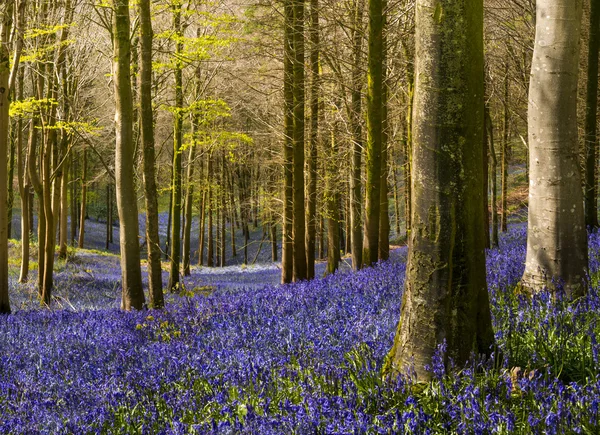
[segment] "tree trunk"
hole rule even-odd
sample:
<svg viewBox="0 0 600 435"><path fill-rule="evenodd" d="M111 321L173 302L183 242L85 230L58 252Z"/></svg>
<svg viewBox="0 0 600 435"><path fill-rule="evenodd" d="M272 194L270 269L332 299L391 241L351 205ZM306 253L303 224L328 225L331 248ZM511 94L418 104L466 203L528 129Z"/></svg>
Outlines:
<svg viewBox="0 0 600 435"><path fill-rule="evenodd" d="M410 372L415 374L418 381L429 381L434 375L424 367L431 364L438 345L445 341L447 348L443 359L447 363L451 357L457 367L461 367L473 352L489 353L493 337L486 281L483 215L481 185L483 176L482 157L484 114L483 65L483 0L416 0L416 83L414 107L414 121L412 223L404 294L400 319L387 370L393 374Z"/></svg>
<svg viewBox="0 0 600 435"><path fill-rule="evenodd" d="M164 299L162 287L161 251L160 247L158 196L156 183L155 152L152 104L152 48L153 32L151 20L150 0L139 0L141 58L140 67L140 126L143 151L143 174L146 215L146 231L148 282L149 286L148 293L150 307L159 309L164 306Z"/></svg>
<svg viewBox="0 0 600 435"><path fill-rule="evenodd" d="M192 206L194 191L194 180L193 182L196 148L195 144L190 147L188 161L188 165L186 179L187 188L185 202L185 219L183 245L183 272L184 276L190 276L191 238L192 214Z"/></svg>
<svg viewBox="0 0 600 435"><path fill-rule="evenodd" d="M381 139L381 157L380 200L378 254L378 260L387 260L389 257L389 235L390 231L389 216L389 202L388 195L389 191L388 184L388 86L386 82L387 72L387 62L386 58L387 54L387 42L384 31L383 35L382 76L382 116ZM385 28L386 22L386 17L387 1L384 0L384 12L383 25Z"/></svg>
<svg viewBox="0 0 600 435"><path fill-rule="evenodd" d="M596 0L590 2L590 12L588 60L585 123L586 165L585 192L585 223L588 228L598 228L597 195L597 185L596 150L598 145L597 132L598 84L600 37L600 3Z"/></svg>
<svg viewBox="0 0 600 435"><path fill-rule="evenodd" d="M293 281L299 281L307 279L307 268L305 238L305 199L304 190L305 186L304 175L304 141L305 137L304 126L305 109L304 66L304 0L292 0L294 21L293 28L293 43L294 51L293 74L293 118L294 122L293 133L293 231Z"/></svg>
<svg viewBox="0 0 600 435"><path fill-rule="evenodd" d="M382 106L383 102L383 58L384 0L369 0L369 23L368 42L369 46L368 61L367 114L366 174L365 199L365 235L363 249L363 264L368 267L377 262L379 250L380 205L381 173L382 130L383 112Z"/></svg>
<svg viewBox="0 0 600 435"><path fill-rule="evenodd" d="M587 273L588 253L579 162L577 119L577 89L579 66L579 41L582 6L582 0L537 0L536 40L532 65L528 107L530 176L528 234L526 263L522 283L525 288L536 291L546 287L554 288L559 281L571 296L575 297L584 293L586 288L584 282Z"/></svg>
<svg viewBox="0 0 600 435"><path fill-rule="evenodd" d="M485 133L488 143L484 145L489 148L489 153L491 160L491 177L490 181L491 185L491 192L492 196L491 201L492 204L491 209L491 224L492 228L491 241L491 247L498 247L499 243L498 226L499 226L498 219L497 194L497 160L494 142L494 134L492 120L487 106L485 109Z"/></svg>
<svg viewBox="0 0 600 435"><path fill-rule="evenodd" d="M28 165L26 155L23 148L23 121L21 117L17 120L17 172L19 193L21 204L21 261L19 279L19 283L26 283L28 280L30 246L30 239L29 212L31 205L29 200L31 187L27 171ZM24 69L22 66L19 70L17 98L19 102L23 100L24 76Z"/></svg>
<svg viewBox="0 0 600 435"><path fill-rule="evenodd" d="M404 150L404 175L405 197L405 221L406 239L408 241L411 230L412 204L412 158L413 134L413 105L415 80L414 77L413 65L411 62L414 58L407 45L403 43L404 52L407 62L406 75L408 90L407 107L406 122L407 134Z"/></svg>
<svg viewBox="0 0 600 435"><path fill-rule="evenodd" d="M79 230L78 247L83 250L84 246L85 224L87 201L87 149L83 148L82 152L83 154L82 165L81 188L80 217L79 215L80 222L79 226Z"/></svg>
<svg viewBox="0 0 600 435"><path fill-rule="evenodd" d="M509 113L508 102L509 96L508 63L505 67L504 90L503 113L502 147L501 176L501 188L502 188L500 228L502 232L507 232L507 204L508 182L508 159L510 151L508 142L509 138Z"/></svg>
<svg viewBox="0 0 600 435"><path fill-rule="evenodd" d="M204 262L204 248L205 242L206 212L207 192L205 187L202 196L202 200L200 208L200 214L199 237L198 260L198 265L202 266Z"/></svg>
<svg viewBox="0 0 600 435"><path fill-rule="evenodd" d="M361 178L362 154L364 145L362 123L362 100L363 70L362 66L363 58L363 35L362 30L363 26L364 0L355 0L353 40L353 50L351 105L352 152L350 184L350 197L351 205L350 209L351 231L350 236L351 240L352 266L353 270L359 270L362 266L363 261L362 204L362 182Z"/></svg>
<svg viewBox="0 0 600 435"><path fill-rule="evenodd" d="M15 159L16 149L16 138L15 131L16 123L11 123L10 142L10 146L8 166L8 179L7 187L8 191L7 196L7 236L10 240L12 232L12 223L14 200L14 190L13 186L14 174Z"/></svg>
<svg viewBox="0 0 600 435"><path fill-rule="evenodd" d="M338 189L338 179L339 168L337 165L337 129L334 127L331 133L330 150L328 154L327 164L326 187L327 227L327 265L326 274L332 274L338 269L340 260L340 229L339 220L340 197Z"/></svg>
<svg viewBox="0 0 600 435"><path fill-rule="evenodd" d="M77 202L77 183L75 183L76 179L77 169L76 161L74 157L74 153L72 153L70 160L71 160L70 165L72 183L71 184L71 201L70 232L71 246L75 246L75 241L77 233L77 209L78 211ZM33 204L34 203L30 202L29 207L31 209Z"/></svg>
<svg viewBox="0 0 600 435"><path fill-rule="evenodd" d="M179 274L181 249L181 208L182 194L181 190L182 178L182 164L183 122L182 115L177 109L183 108L183 98L182 65L181 60L183 49L183 43L179 39L176 43L176 52L175 54L176 64L174 72L175 82L175 105L174 120L173 167L172 190L173 197L172 206L172 222L170 260L170 267L168 288L170 292L178 291L180 278ZM174 6L173 24L173 28L178 36L182 36L181 19L181 5Z"/></svg>
<svg viewBox="0 0 600 435"><path fill-rule="evenodd" d="M8 245L7 222L8 213L6 208L7 204L7 151L9 127L9 108L10 104L9 93L4 91L0 93L0 314L9 314L11 311L9 299L8 284ZM10 22L13 8L9 4L4 11L0 31L0 88L7 90L9 86L10 65L10 57L8 49L8 43L10 28Z"/></svg>
<svg viewBox="0 0 600 435"><path fill-rule="evenodd" d="M310 139L309 148L307 202L306 231L306 241L307 279L313 279L315 276L315 250L316 228L317 184L317 163L318 153L320 104L319 100L320 94L319 49L320 42L319 13L319 0L311 0L310 5L310 57L311 79L310 106L311 110L310 117Z"/></svg>
<svg viewBox="0 0 600 435"><path fill-rule="evenodd" d="M211 186L213 174L212 173L212 156L209 155L208 160L207 184L208 184L207 202L208 206L207 210L208 216L207 253L207 267L214 267L214 248L213 225L213 203L212 186Z"/></svg>
<svg viewBox="0 0 600 435"><path fill-rule="evenodd" d="M293 0L285 0L284 5L285 20L284 25L284 135L283 169L284 175L283 197L282 252L282 268L281 283L290 283L293 278L294 245L293 240L293 217L294 211L293 182L294 150L293 144L294 126L294 40L293 35L294 13Z"/></svg>
<svg viewBox="0 0 600 435"><path fill-rule="evenodd" d="M120 228L120 250L122 281L122 293L121 308L125 310L141 309L145 301L141 277L140 254L138 237L139 231L137 202L134 178L133 110L133 101L131 85L131 58L129 5L127 0L114 0L113 31L115 103L116 145L115 162L116 194Z"/></svg>

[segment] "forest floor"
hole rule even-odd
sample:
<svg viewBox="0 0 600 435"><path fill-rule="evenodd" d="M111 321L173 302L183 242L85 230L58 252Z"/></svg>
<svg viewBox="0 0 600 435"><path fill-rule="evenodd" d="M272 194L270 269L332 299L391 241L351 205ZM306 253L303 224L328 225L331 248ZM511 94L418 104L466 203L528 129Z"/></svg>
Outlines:
<svg viewBox="0 0 600 435"><path fill-rule="evenodd" d="M381 370L390 348L400 312L407 248L393 250L391 260L358 272L344 271L308 282L280 286L277 265L249 267L233 266L221 269L195 268L180 295L168 294L166 310L123 313L119 309L119 272L117 256L96 251L78 251L66 262L57 264L55 302L51 311L37 307L33 285L18 285L12 275L10 293L16 313L0 320L0 433L22 434L121 433L183 434L192 433L306 434L323 433L598 433L600 394L600 299L597 280L600 258L600 235L590 234L590 262L592 278L589 295L571 304L542 293L529 301L512 290L522 274L525 251L525 224L515 224L501 238L500 248L488 251L487 270L498 353L502 358L472 362L465 367L448 372L434 359L435 381L421 386L404 377L394 381L382 379Z"/></svg>

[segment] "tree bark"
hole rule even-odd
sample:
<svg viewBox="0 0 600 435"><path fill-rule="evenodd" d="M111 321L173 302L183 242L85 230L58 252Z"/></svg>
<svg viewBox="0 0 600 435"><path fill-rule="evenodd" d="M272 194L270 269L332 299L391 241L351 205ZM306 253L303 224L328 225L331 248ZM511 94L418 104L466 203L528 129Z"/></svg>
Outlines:
<svg viewBox="0 0 600 435"><path fill-rule="evenodd" d="M331 132L330 147L327 162L326 188L327 226L327 263L326 274L332 274L338 269L340 260L340 219L339 215L340 203L340 196L338 188L339 180L338 174L339 170L337 159L338 144L337 143L337 121L333 120L334 127ZM333 116L337 116L336 110Z"/></svg>
<svg viewBox="0 0 600 435"><path fill-rule="evenodd" d="M190 276L191 250L190 244L191 244L192 209L194 190L194 180L193 182L195 160L196 146L194 143L189 151L186 181L187 188L185 202L185 219L183 245L183 272L184 276Z"/></svg>
<svg viewBox="0 0 600 435"><path fill-rule="evenodd" d="M294 41L293 35L294 13L293 0L285 0L284 5L284 115L283 174L284 181L283 192L282 259L282 268L281 283L292 283L293 275L294 248L293 239L293 217L294 211L293 182L294 150L293 144L294 126Z"/></svg>
<svg viewBox="0 0 600 435"><path fill-rule="evenodd" d="M153 32L151 20L150 0L139 0L141 58L140 67L140 126L143 151L143 174L146 215L146 231L148 282L149 287L148 292L150 307L159 309L164 306L164 299L162 287L161 250L160 248L158 196L156 182L155 151L152 102L152 48Z"/></svg>
<svg viewBox="0 0 600 435"><path fill-rule="evenodd" d="M181 111L183 107L183 97L182 66L181 59L183 48L183 43L178 40L176 43L176 50L175 54L176 64L174 72L175 82L175 97L173 159L173 167L172 190L173 197L172 208L172 222L170 260L170 268L168 288L170 292L179 291L180 272L181 238L181 208L182 194L181 190L182 178L182 155L183 133L183 121ZM181 19L181 5L177 1L174 7L173 24L173 28L177 36L182 36Z"/></svg>
<svg viewBox="0 0 600 435"><path fill-rule="evenodd" d="M115 170L117 204L120 228L120 250L122 281L122 293L121 308L125 310L140 309L144 306L145 299L142 285L140 261L138 211L134 175L133 111L133 101L131 85L131 58L129 4L127 0L113 0L114 9L113 16L113 40L114 58L113 65L115 92L115 117L116 137Z"/></svg>
<svg viewBox="0 0 600 435"><path fill-rule="evenodd" d="M536 40L532 64L528 108L530 171L528 235L525 270L521 285L534 292L545 287L554 288L560 283L568 294L574 297L584 294L588 260L588 252L579 161L577 118L577 90L579 63L579 41L582 6L582 0L537 0Z"/></svg>
<svg viewBox="0 0 600 435"><path fill-rule="evenodd" d="M508 139L509 141L509 108L508 104L509 96L509 92L508 63L505 67L504 89L503 112L502 139L502 149L501 153L502 157L501 166L501 211L500 228L502 232L507 232L507 205L508 183L508 159L510 153Z"/></svg>
<svg viewBox="0 0 600 435"><path fill-rule="evenodd" d="M292 0L294 21L293 28L293 43L294 51L293 76L293 205L293 281L299 281L307 279L307 268L305 238L305 199L304 190L305 186L304 169L304 144L305 136L304 127L305 107L304 65L305 61L304 44L304 0Z"/></svg>
<svg viewBox="0 0 600 435"><path fill-rule="evenodd" d="M389 235L390 231L389 214L389 200L388 195L389 191L388 184L388 98L387 69L387 42L385 33L385 29L387 16L387 0L383 1L383 26L384 26L382 46L382 108L381 137L381 163L380 186L380 200L378 254L378 260L387 260L389 257Z"/></svg>
<svg viewBox="0 0 600 435"><path fill-rule="evenodd" d="M87 149L84 147L82 151L83 156L82 161L81 191L80 214L79 219L80 223L79 226L79 230L78 247L83 250L84 246L85 224L87 201Z"/></svg>
<svg viewBox="0 0 600 435"><path fill-rule="evenodd" d="M365 235L363 249L363 265L370 266L377 262L379 250L380 202L381 176L382 169L381 164L382 141L383 101L383 63L384 47L383 41L384 19L384 0L369 0L369 22L368 41L369 47L368 60L367 113L366 175L365 198Z"/></svg>
<svg viewBox="0 0 600 435"><path fill-rule="evenodd" d="M499 243L498 227L499 227L498 217L497 196L497 160L494 142L494 134L492 120L487 106L485 109L485 129L487 140L486 147L489 147L489 153L491 160L491 177L490 181L492 198L491 196L491 222L492 230L490 243L491 247L498 247Z"/></svg>
<svg viewBox="0 0 600 435"><path fill-rule="evenodd" d="M9 127L9 108L10 104L9 93L10 57L8 47L8 43L10 28L10 22L13 8L7 5L2 18L0 33L0 149L0 314L9 314L11 311L9 299L8 284L8 248L7 219L8 215L7 210L7 151Z"/></svg>
<svg viewBox="0 0 600 435"><path fill-rule="evenodd" d="M319 99L320 95L320 88L319 53L320 47L319 8L319 0L311 0L310 5L310 60L311 76L310 109L310 136L308 170L307 214L306 219L306 248L307 272L306 279L313 279L315 276L315 250L316 228L317 184L317 163L318 153L320 105Z"/></svg>
<svg viewBox="0 0 600 435"><path fill-rule="evenodd" d="M434 375L424 367L430 364L438 345L446 342L445 363L451 358L460 368L473 352L489 353L493 337L486 281L484 235L481 183L483 178L482 157L484 114L483 63L483 0L416 0L416 82L414 106L412 227L409 244L409 255L400 321L386 371L393 373L413 371L418 381L429 381Z"/></svg>
<svg viewBox="0 0 600 435"><path fill-rule="evenodd" d="M353 270L359 270L362 266L363 261L362 204L362 181L361 177L362 161L362 154L364 146L362 123L362 97L363 75L362 65L363 57L363 36L362 32L363 24L364 0L355 0L353 40L353 51L351 105L352 153L350 184L350 197L351 205L350 209L352 266Z"/></svg>
<svg viewBox="0 0 600 435"><path fill-rule="evenodd" d="M590 2L590 11L588 59L585 122L586 167L585 180L585 223L588 228L598 228L597 196L597 171L596 152L598 144L597 133L598 84L599 57L600 43L600 3L596 0Z"/></svg>

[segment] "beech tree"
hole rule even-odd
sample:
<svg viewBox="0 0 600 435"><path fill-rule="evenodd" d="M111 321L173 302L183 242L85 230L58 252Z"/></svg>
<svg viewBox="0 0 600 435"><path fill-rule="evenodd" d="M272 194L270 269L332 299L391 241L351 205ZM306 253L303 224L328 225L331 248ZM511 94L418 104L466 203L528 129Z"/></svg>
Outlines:
<svg viewBox="0 0 600 435"><path fill-rule="evenodd" d="M0 313L11 313L8 290L8 242L7 183L8 178L7 169L7 160L9 124L9 108L10 104L9 95L10 55L8 46L9 42L10 25L13 9L13 3L9 2L0 8L1 18L2 20L0 30Z"/></svg>
<svg viewBox="0 0 600 435"><path fill-rule="evenodd" d="M162 286L162 276L158 212L158 199L155 174L155 153L152 99L152 47L153 33L151 19L150 0L139 0L141 58L140 67L140 126L143 151L143 172L146 214L146 238L148 257L148 264L149 302L151 307L160 308L164 305Z"/></svg>
<svg viewBox="0 0 600 435"><path fill-rule="evenodd" d="M545 287L554 288L560 284L573 297L580 295L585 291L584 281L587 271L588 255L579 159L577 120L577 87L579 67L579 42L582 8L582 0L537 0L536 34L530 81L528 118L529 142L529 209L526 264L522 284L525 288L536 291Z"/></svg>
<svg viewBox="0 0 600 435"><path fill-rule="evenodd" d="M483 178L482 156L484 116L483 23L483 0L416 0L416 56L412 160L412 208L409 253L401 315L387 369L392 374L414 369L418 380L430 380L433 374L425 369L439 344L447 342L446 360L451 357L459 366L467 360L473 350L487 354L493 341L493 334L486 281L484 228L481 185Z"/></svg>
<svg viewBox="0 0 600 435"><path fill-rule="evenodd" d="M366 162L365 209L365 232L363 254L363 263L368 266L377 262L379 251L379 234L381 203L380 197L382 164L381 159L382 148L383 100L383 86L384 24L385 20L383 0L369 0L369 33L367 105L367 129Z"/></svg>
<svg viewBox="0 0 600 435"><path fill-rule="evenodd" d="M133 102L131 78L131 54L129 4L127 0L113 0L113 49L114 59L113 63L115 95L115 108L116 148L115 159L116 192L120 229L120 250L122 281L122 293L121 308L125 310L141 309L145 301L141 278L140 251L138 237L139 230L136 192L134 180L133 107Z"/></svg>

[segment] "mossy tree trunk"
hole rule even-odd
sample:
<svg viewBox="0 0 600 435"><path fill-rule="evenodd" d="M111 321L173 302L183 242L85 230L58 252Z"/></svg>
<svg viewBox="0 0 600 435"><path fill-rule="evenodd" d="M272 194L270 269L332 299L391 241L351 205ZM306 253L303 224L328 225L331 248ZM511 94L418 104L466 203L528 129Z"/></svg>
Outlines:
<svg viewBox="0 0 600 435"><path fill-rule="evenodd" d="M529 211L526 264L522 284L525 288L536 291L546 287L552 288L559 282L572 297L583 294L586 287L583 282L587 274L588 256L579 156L577 121L577 90L579 66L579 40L582 11L582 0L537 0L536 37L531 72L528 114L529 144Z"/></svg>
<svg viewBox="0 0 600 435"><path fill-rule="evenodd" d="M131 83L131 55L129 5L128 0L114 0L113 25L113 58L114 66L116 143L115 164L116 194L120 228L120 250L122 281L122 291L121 308L125 310L141 309L145 301L141 278L140 251L138 237L139 231L137 202L134 178L133 108L133 101Z"/></svg>
<svg viewBox="0 0 600 435"><path fill-rule="evenodd" d="M493 335L486 282L483 214L481 185L483 177L482 156L484 116L483 79L483 0L416 0L416 83L414 101L412 204L412 226L409 242L409 254L401 315L387 370L392 374L413 370L419 382L431 379L432 373L426 370L438 345L447 342L446 362L451 357L460 368L473 351L488 353L493 342Z"/></svg>

